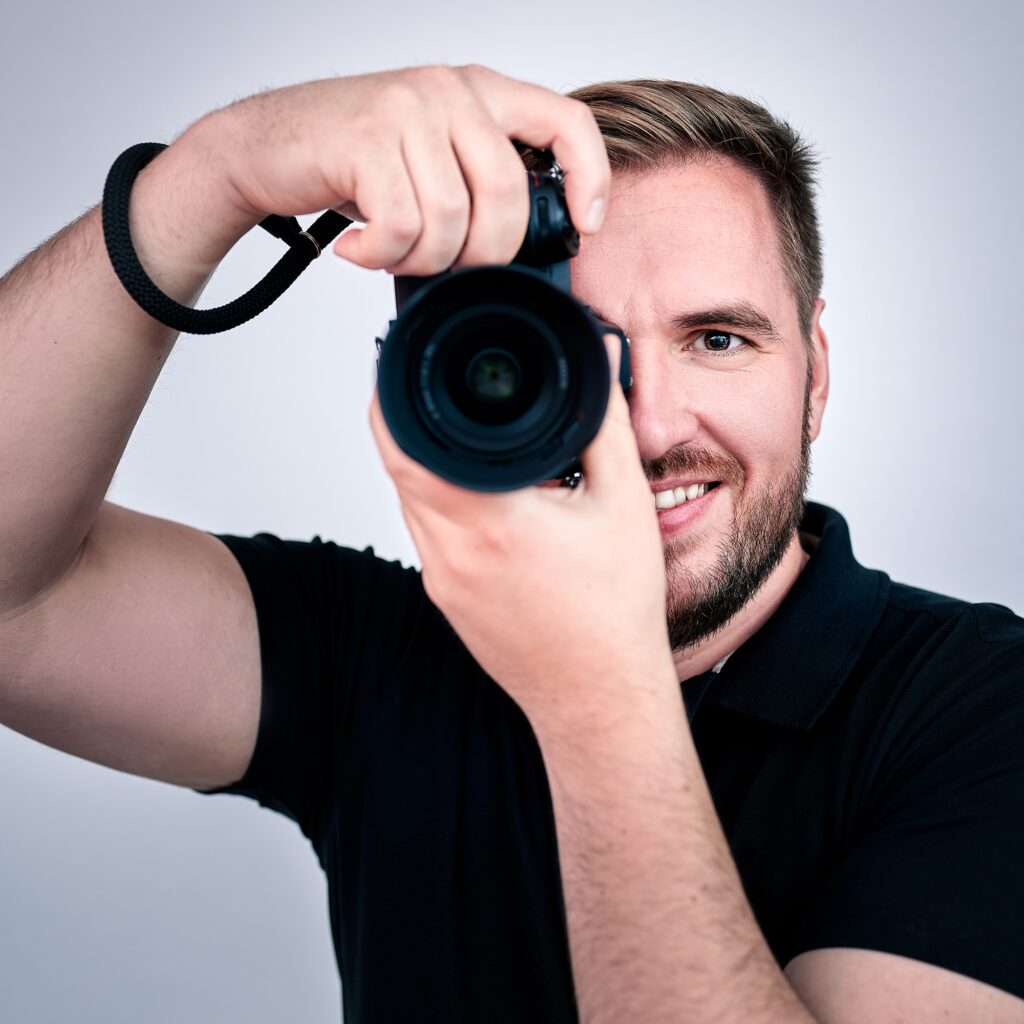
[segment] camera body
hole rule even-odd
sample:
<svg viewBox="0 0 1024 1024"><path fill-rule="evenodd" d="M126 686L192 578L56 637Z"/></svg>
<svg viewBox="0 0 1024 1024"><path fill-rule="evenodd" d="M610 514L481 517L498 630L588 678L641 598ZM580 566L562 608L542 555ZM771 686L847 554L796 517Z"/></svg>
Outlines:
<svg viewBox="0 0 1024 1024"><path fill-rule="evenodd" d="M579 479L578 457L599 431L611 389L609 365L602 335L613 331L622 339L621 381L625 390L631 385L627 340L621 331L599 320L570 295L569 259L578 253L579 239L565 205L562 172L555 164L550 171L529 171L530 219L525 241L511 265L465 268L428 277L395 277L396 315L384 340L378 339L378 389L383 416L399 447L429 470L458 485L480 491L507 491L561 477L568 483Z"/></svg>

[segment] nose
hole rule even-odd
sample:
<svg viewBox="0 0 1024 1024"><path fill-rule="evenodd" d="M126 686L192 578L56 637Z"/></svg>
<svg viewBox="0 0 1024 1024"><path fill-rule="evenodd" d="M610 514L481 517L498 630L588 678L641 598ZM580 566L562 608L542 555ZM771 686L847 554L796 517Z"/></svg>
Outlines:
<svg viewBox="0 0 1024 1024"><path fill-rule="evenodd" d="M685 371L673 357L667 346L651 340L633 339L630 348L630 359L633 381L628 397L632 426L636 437L641 458L646 461L659 458L673 448L694 440L699 430L699 421L693 391Z"/></svg>

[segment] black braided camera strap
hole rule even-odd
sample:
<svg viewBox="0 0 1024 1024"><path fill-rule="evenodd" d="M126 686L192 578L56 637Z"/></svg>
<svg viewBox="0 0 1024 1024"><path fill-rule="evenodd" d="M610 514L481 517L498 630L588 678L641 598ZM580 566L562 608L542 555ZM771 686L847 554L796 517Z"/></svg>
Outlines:
<svg viewBox="0 0 1024 1024"><path fill-rule="evenodd" d="M272 214L260 222L260 226L289 245L289 249L262 280L240 297L217 308L198 310L178 303L162 292L146 274L134 249L129 230L129 200L131 188L138 174L166 145L158 143L140 143L129 148L118 157L107 176L103 193L102 220L105 243L115 273L133 300L153 318L178 331L194 334L211 334L229 330L257 316L278 298L337 235L353 222L335 211L326 211L307 229L303 229L296 219Z"/></svg>

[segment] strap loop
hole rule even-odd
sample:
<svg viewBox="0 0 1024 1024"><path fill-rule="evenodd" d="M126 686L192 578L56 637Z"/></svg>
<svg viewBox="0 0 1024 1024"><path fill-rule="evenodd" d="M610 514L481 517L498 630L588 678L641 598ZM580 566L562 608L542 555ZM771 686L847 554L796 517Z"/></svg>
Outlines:
<svg viewBox="0 0 1024 1024"><path fill-rule="evenodd" d="M220 307L199 310L180 304L162 292L146 274L134 249L129 230L129 203L131 187L141 170L167 146L159 143L140 143L129 148L118 157L107 176L103 194L102 219L105 243L114 271L132 299L153 318L177 331L194 334L211 334L229 330L257 316L276 300L339 233L351 224L351 220L332 210L325 211L308 229L303 230L296 218L270 214L259 225L288 244L288 250L261 281L240 297Z"/></svg>

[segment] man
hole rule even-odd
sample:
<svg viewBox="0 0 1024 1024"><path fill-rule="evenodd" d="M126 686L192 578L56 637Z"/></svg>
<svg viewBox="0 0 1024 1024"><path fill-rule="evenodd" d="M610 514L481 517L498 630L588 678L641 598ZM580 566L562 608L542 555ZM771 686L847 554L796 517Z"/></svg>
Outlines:
<svg viewBox="0 0 1024 1024"><path fill-rule="evenodd" d="M406 274L510 259L526 221L525 175L509 139L552 148L566 170L569 210L586 237L573 274L577 296L631 335L634 384L628 400L615 390L600 434L583 456L585 485L493 495L466 492L434 477L396 450L374 404L370 420L423 562L423 577L329 546L211 536L100 503L122 448L174 338L133 306L108 268L95 210L15 270L4 283L0 476L0 700L7 725L101 763L204 790L244 791L296 818L315 846L331 881L331 909L348 1020L528 1020L1024 1020L1020 918L1022 624L1007 613L901 588L853 564L841 518L812 508L798 533L808 454L827 400L828 374L806 153L754 106L715 93L640 85L588 95L606 128L618 110L622 139L610 142L615 175L588 107L481 69L425 69L305 85L256 97L200 120L141 174L132 192L132 236L149 273L172 297L189 301L233 243L267 213L298 214L335 206L366 221L334 246L352 262ZM654 129L682 112L701 115L662 145ZM622 140L645 139L646 157Z"/></svg>

